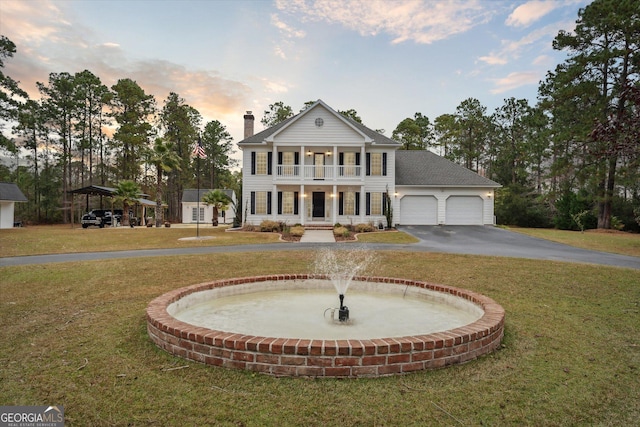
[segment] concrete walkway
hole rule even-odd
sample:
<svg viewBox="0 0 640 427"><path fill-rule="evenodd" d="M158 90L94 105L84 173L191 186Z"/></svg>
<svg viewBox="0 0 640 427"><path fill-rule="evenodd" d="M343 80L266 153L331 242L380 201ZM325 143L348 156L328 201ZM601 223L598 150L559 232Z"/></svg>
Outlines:
<svg viewBox="0 0 640 427"><path fill-rule="evenodd" d="M314 230L306 229L300 241L302 243L320 243L335 242L334 233L333 235L333 230Z"/></svg>

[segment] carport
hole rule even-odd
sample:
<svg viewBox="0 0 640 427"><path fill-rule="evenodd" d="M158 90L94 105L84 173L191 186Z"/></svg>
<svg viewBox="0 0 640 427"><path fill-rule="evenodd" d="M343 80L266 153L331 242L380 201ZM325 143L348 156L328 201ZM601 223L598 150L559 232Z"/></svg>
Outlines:
<svg viewBox="0 0 640 427"><path fill-rule="evenodd" d="M100 206L103 206L103 197L109 197L109 208L113 211L114 200L116 189L111 187L107 187L94 185L84 187L69 191L71 195L71 225L74 226L75 206L75 195L85 195L86 199L85 204L85 212L89 212L89 196L96 196L100 197ZM133 207L135 216L143 219L142 224L143 226L146 222L147 214L147 208L156 208L156 203L145 198L148 194L141 193L139 198ZM168 205L162 204L163 208L164 208ZM141 207L142 211L138 212Z"/></svg>

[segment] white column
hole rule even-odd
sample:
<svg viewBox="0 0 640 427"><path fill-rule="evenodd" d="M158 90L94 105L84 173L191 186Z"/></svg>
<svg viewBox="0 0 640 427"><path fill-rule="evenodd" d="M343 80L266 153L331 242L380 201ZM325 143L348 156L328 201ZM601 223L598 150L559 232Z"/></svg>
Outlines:
<svg viewBox="0 0 640 427"><path fill-rule="evenodd" d="M277 201L278 200L277 193L277 185L274 183L272 187L271 201L272 215L272 220L277 221L278 210Z"/></svg>
<svg viewBox="0 0 640 427"><path fill-rule="evenodd" d="M366 201L365 186L361 184L360 189L360 223L365 223L366 207Z"/></svg>
<svg viewBox="0 0 640 427"><path fill-rule="evenodd" d="M332 212L330 220L331 224L335 224L336 222L338 210L337 211L338 206L338 202L337 185L334 184L332 190Z"/></svg>
<svg viewBox="0 0 640 427"><path fill-rule="evenodd" d="M305 196L305 188L304 184L300 184L299 203L299 213L301 221L300 222L303 227L305 224L306 215Z"/></svg>

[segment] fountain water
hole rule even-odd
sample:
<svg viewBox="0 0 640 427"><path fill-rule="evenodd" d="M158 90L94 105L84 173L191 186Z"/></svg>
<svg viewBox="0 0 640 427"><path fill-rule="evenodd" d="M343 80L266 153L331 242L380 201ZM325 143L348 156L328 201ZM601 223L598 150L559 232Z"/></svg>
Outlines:
<svg viewBox="0 0 640 427"><path fill-rule="evenodd" d="M344 305L344 301L345 295L353 278L358 275L362 275L375 261L375 253L362 246L336 251L326 247L319 250L314 264L316 273L329 277L335 288L338 294L340 303L338 311L338 321L345 322L349 320L349 308Z"/></svg>
<svg viewBox="0 0 640 427"><path fill-rule="evenodd" d="M150 338L161 348L180 357L217 366L245 369L277 376L366 377L406 373L418 370L437 368L474 359L499 347L504 333L504 310L490 298L467 290L412 280L359 275L374 263L375 255L363 249L356 249L348 252L321 250L314 264L315 274L279 275L230 279L204 283L174 290L154 299L147 308L147 327ZM326 292L333 284L341 300L337 319L323 320L323 308L330 304L331 295ZM344 296L350 288L353 294L350 299L354 314L349 318L349 310L344 304Z"/></svg>

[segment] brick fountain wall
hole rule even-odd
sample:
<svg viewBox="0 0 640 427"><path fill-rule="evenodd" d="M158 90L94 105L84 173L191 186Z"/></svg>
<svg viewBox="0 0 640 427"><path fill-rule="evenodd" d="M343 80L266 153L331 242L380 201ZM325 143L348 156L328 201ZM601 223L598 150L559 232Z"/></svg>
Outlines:
<svg viewBox="0 0 640 427"><path fill-rule="evenodd" d="M289 339L274 337L249 336L227 331L218 331L192 325L177 320L166 311L169 305L192 293L222 287L248 283L326 278L318 275L274 275L228 279L199 284L170 291L151 301L147 308L147 328L150 339L160 348L179 357L215 366L247 370L277 376L330 377L340 378L384 376L438 368L470 361L499 348L504 335L505 311L499 304L484 295L458 288L412 280L380 277L357 277L352 280L387 283L423 288L460 297L472 302L484 309L484 315L476 321L462 327L430 334L365 340L359 339L331 340L323 339Z"/></svg>

